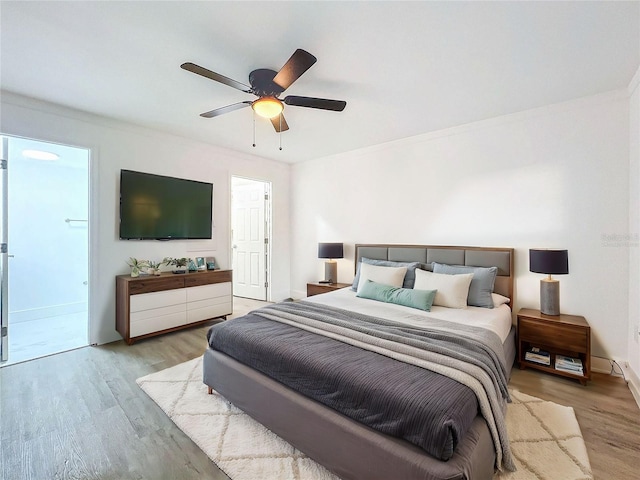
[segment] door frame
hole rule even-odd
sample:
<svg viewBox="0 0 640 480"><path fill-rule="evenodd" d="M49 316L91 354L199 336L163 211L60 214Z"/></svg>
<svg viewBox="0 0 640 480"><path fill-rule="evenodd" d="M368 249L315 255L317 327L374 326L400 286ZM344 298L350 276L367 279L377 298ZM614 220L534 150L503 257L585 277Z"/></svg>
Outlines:
<svg viewBox="0 0 640 480"><path fill-rule="evenodd" d="M8 161L8 142L9 138L21 139L79 149L87 151L87 184L88 194L86 199L87 203L87 301L87 345L94 346L98 344L97 339L93 338L98 334L98 326L93 324L92 319L98 319L93 314L92 309L98 304L97 291L93 286L98 284L97 269L94 265L94 258L93 253L98 251L98 224L92 220L98 218L99 208L99 196L100 188L98 174L98 156L97 149L93 147L69 142L63 142L46 138L36 138L29 136L0 131L0 139L7 142L7 163ZM3 310L3 326L5 319L8 323L8 290L3 297L6 301L2 301L0 306ZM4 242L8 242L8 212L4 213L1 221L6 222L3 229ZM4 262L2 273L8 276L8 252L2 255ZM8 202L8 172L6 168L4 172L7 184L3 190L3 195L6 195L5 208ZM8 277L5 283L4 279L0 288L8 289ZM2 366L5 358L0 358L0 366ZM3 348L2 353L3 357L7 351Z"/></svg>
<svg viewBox="0 0 640 480"><path fill-rule="evenodd" d="M265 222L264 234L267 241L265 249L265 280L267 284L265 294L266 301L271 301L272 283L271 277L272 255L273 248L272 247L272 204L273 196L272 181L235 174L230 174L229 179L229 254L230 260L229 264L233 266L233 243L234 239L233 228L234 217L233 196L233 179L236 178L264 184L267 197L264 206L265 210L264 214Z"/></svg>

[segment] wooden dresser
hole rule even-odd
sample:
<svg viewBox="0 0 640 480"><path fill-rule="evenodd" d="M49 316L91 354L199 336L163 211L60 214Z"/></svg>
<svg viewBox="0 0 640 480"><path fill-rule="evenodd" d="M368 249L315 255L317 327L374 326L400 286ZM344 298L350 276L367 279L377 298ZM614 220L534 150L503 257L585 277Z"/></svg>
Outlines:
<svg viewBox="0 0 640 480"><path fill-rule="evenodd" d="M232 270L214 270L182 274L164 273L158 276L142 276L133 278L129 275L120 275L116 277L116 329L130 346L137 340L188 327L217 318L225 318L233 312L232 289Z"/></svg>

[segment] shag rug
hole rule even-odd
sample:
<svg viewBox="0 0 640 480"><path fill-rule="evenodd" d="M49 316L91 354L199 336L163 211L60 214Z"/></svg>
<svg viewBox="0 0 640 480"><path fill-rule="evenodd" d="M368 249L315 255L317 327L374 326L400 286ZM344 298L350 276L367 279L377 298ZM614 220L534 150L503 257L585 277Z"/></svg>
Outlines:
<svg viewBox="0 0 640 480"><path fill-rule="evenodd" d="M233 480L291 479L296 480L339 480L338 478L237 408L218 394L208 395L207 386L202 383L202 358L198 358L140 378L136 382L160 407L178 427L198 445L213 462ZM506 420L512 451L516 460L517 472L498 473L493 480L584 480L593 478L584 442L573 409L510 390L513 402L508 407Z"/></svg>

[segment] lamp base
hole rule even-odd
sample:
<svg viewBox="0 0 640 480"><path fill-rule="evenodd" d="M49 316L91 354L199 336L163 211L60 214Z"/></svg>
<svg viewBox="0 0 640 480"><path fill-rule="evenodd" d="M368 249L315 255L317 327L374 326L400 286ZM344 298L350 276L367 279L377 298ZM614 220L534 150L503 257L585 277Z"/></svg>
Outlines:
<svg viewBox="0 0 640 480"><path fill-rule="evenodd" d="M334 260L330 260L325 262L324 267L325 265L325 276L324 281L330 284L337 283L337 262Z"/></svg>
<svg viewBox="0 0 640 480"><path fill-rule="evenodd" d="M542 279L540 282L540 310L542 314L556 316L560 315L559 302L559 281L552 279Z"/></svg>

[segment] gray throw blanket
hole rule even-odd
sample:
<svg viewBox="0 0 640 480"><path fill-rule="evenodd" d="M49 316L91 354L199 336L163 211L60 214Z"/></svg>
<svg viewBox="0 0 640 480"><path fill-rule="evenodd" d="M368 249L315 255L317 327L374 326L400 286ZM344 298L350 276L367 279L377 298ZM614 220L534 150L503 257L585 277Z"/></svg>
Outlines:
<svg viewBox="0 0 640 480"><path fill-rule="evenodd" d="M256 315L325 336L371 351L447 376L472 389L477 398L481 413L486 421L492 436L496 453L496 467L500 469L515 470L507 436L504 414L509 396L507 388L506 367L502 345L498 336L494 333L485 329L457 324L440 320L430 319L427 329L404 326L394 322L337 308L302 301L276 304L251 312Z"/></svg>

